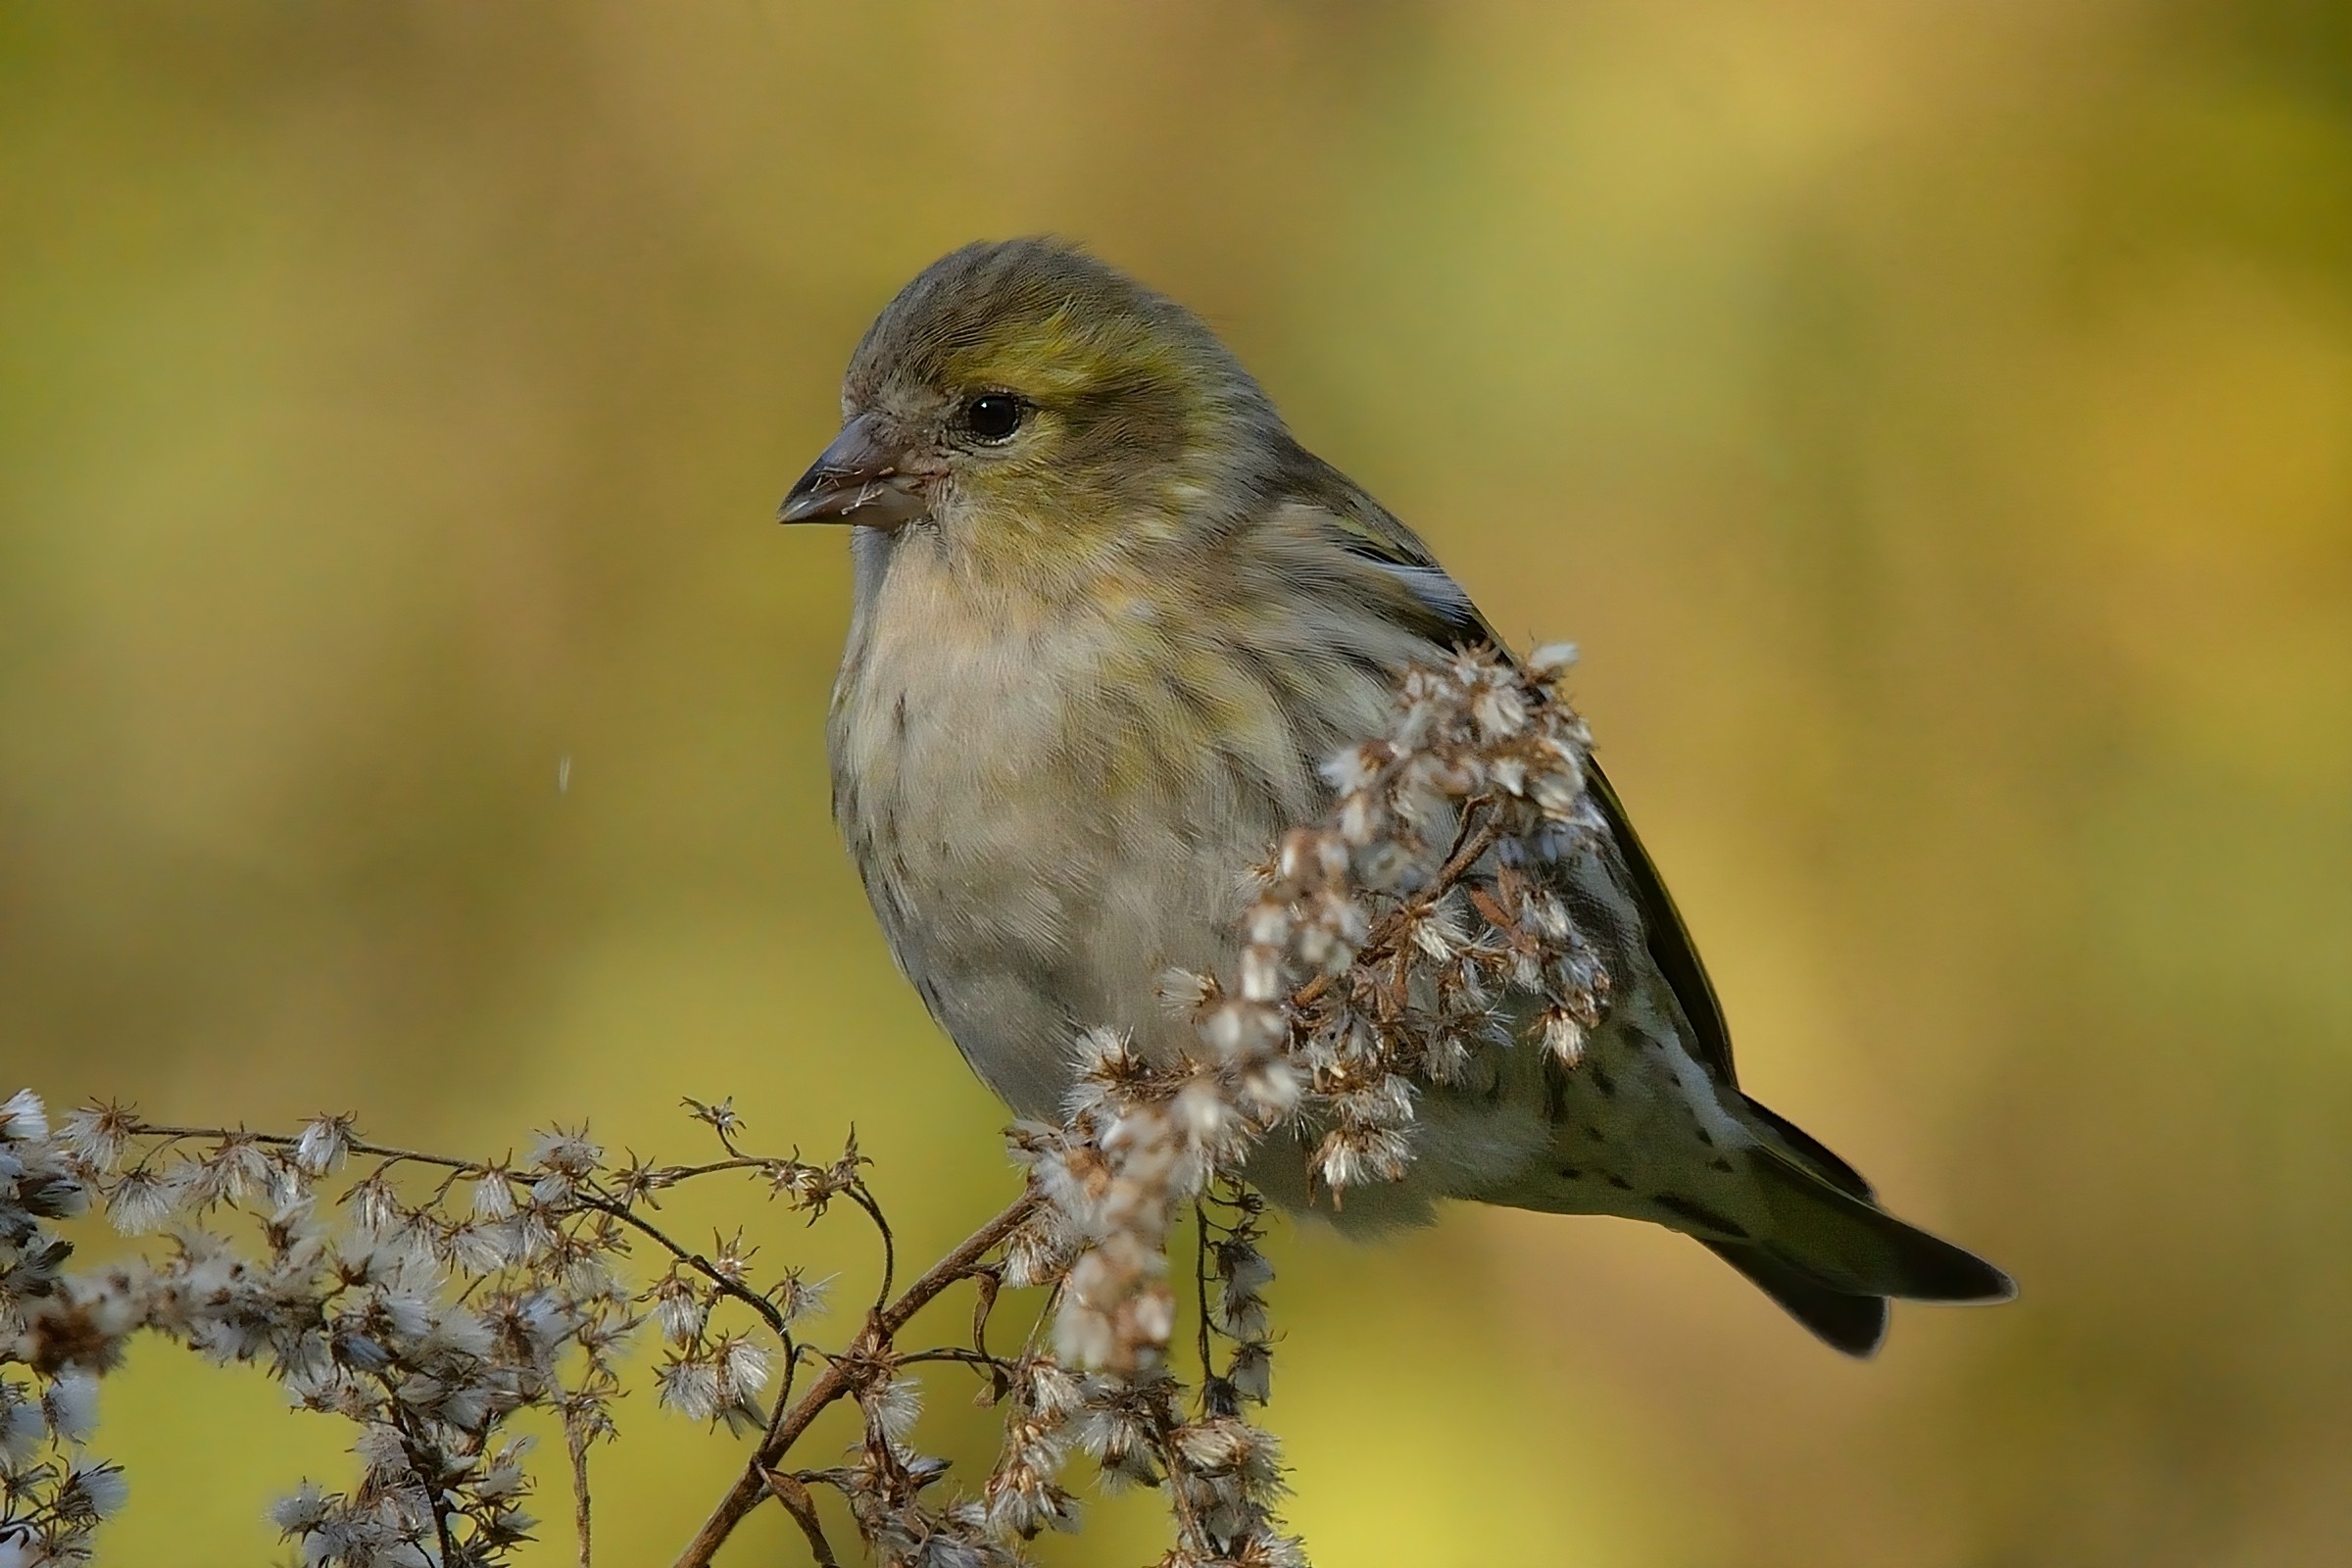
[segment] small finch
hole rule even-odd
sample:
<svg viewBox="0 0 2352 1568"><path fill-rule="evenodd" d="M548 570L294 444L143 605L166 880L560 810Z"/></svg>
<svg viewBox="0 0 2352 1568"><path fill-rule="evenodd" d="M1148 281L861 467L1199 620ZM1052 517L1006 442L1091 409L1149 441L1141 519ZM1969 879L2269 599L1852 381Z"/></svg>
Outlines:
<svg viewBox="0 0 2352 1568"><path fill-rule="evenodd" d="M885 308L854 354L845 379L845 427L785 498L780 520L851 523L856 605L828 720L835 815L897 961L979 1077L1019 1113L1055 1121L1078 1073L1078 1037L1095 1025L1128 1031L1143 1054L1173 1060L1191 1033L1156 998L1164 972L1231 973L1248 875L1287 826L1316 819L1331 798L1319 764L1381 726L1402 671L1500 638L1414 534L1350 480L1298 445L1258 384L1198 318L1088 255L1049 240L967 245L927 268ZM1683 922L1604 776L1590 775L1607 831L1558 874L1612 978L1611 1004L1573 1067L1521 1041L1541 1068L1494 1075L1484 1092L1424 1090L1405 1180L1351 1192L1333 1222L1359 1230L1426 1217L1437 1197L1647 1220L1695 1237L1836 1348L1868 1355L1885 1338L1889 1299L2004 1300L2015 1289L2000 1269L1888 1215L1852 1166L1739 1089L1724 1017ZM1294 1205L1308 1193L1258 1160L1249 1175Z"/></svg>

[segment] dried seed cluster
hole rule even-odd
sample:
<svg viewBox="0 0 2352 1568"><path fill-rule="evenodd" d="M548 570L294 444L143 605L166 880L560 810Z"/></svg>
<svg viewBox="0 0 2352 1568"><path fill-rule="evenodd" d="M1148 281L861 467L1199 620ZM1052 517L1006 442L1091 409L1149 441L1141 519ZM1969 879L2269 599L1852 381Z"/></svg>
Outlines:
<svg viewBox="0 0 2352 1568"><path fill-rule="evenodd" d="M1590 732L1554 688L1573 651L1553 646L1519 664L1474 650L1407 675L1387 731L1341 754L1325 769L1337 797L1324 822L1286 834L1241 921L1242 949L1232 979L1174 973L1162 978L1162 1000L1198 1021L1200 1049L1172 1063L1149 1060L1109 1030L1088 1035L1067 1124L1027 1130L1024 1145L1048 1202L1039 1253L1057 1260L1075 1249L1057 1335L1061 1354L1083 1365L1127 1373L1155 1364L1173 1326L1164 1249L1176 1209L1218 1174L1238 1174L1270 1133L1308 1133L1310 1186L1342 1203L1348 1188L1401 1179L1411 1158L1416 1102L1426 1087L1455 1085L1483 1056L1516 1048L1520 1020L1533 1016L1543 1049L1571 1068L1607 1004L1609 976L1544 873L1588 850L1604 823L1586 792Z"/></svg>
<svg viewBox="0 0 2352 1568"><path fill-rule="evenodd" d="M1585 790L1589 735L1554 688L1569 653L1543 649L1521 665L1473 651L1407 678L1386 730L1330 762L1336 804L1322 822L1288 833L1260 873L1231 976L1167 975L1162 1000L1198 1025L1198 1046L1174 1060L1148 1059L1121 1034L1093 1031L1064 1122L1014 1129L1028 1194L913 1282L897 1282L895 1242L854 1141L827 1163L751 1152L731 1101L685 1102L718 1148L700 1165L613 1159L583 1129L551 1129L520 1158L469 1160L369 1144L345 1115L281 1134L154 1125L114 1104L79 1109L56 1127L29 1091L0 1104L0 1568L89 1562L97 1526L124 1500L122 1470L89 1454L99 1380L138 1331L271 1375L299 1405L350 1420L360 1480L339 1492L305 1481L272 1514L303 1564L446 1568L506 1563L534 1530L529 1444L506 1425L521 1409L553 1411L564 1434L581 1561L591 1560L589 1450L612 1438L624 1351L647 1349L660 1404L750 1437L748 1463L679 1564L700 1568L750 1510L773 1498L794 1517L819 1564L836 1562L820 1494L881 1563L961 1568L1021 1564L1029 1539L1079 1521L1065 1467L1084 1454L1105 1484L1163 1488L1176 1539L1164 1568L1286 1568L1306 1559L1276 1514L1284 1478L1276 1442L1248 1416L1270 1396L1272 1344L1261 1199L1238 1177L1268 1154L1306 1160L1309 1190L1339 1204L1348 1190L1407 1173L1421 1095L1464 1081L1495 1053L1539 1048L1569 1069L1608 1004L1608 979L1546 871L1588 849L1600 821ZM684 1183L731 1175L811 1218L838 1202L862 1210L881 1242L880 1288L833 1350L807 1339L828 1293L793 1268L763 1268L744 1231L695 1250L661 1228L659 1197ZM963 1365L1005 1413L998 1462L969 1495L941 1485L949 1465L916 1445L924 1362ZM1196 1214L1198 1387L1180 1382L1169 1351L1180 1314L1169 1248L1188 1204ZM147 1255L74 1274L61 1225L95 1204L124 1235L165 1237ZM978 1293L969 1343L909 1348L901 1338L917 1309L963 1282ZM1003 1286L1046 1288L1045 1304L1019 1351L988 1348L990 1313ZM859 1410L858 1435L839 1463L808 1468L793 1457L818 1413L838 1402Z"/></svg>
<svg viewBox="0 0 2352 1568"><path fill-rule="evenodd" d="M1025 1278L1062 1278L1055 1346L1063 1360L1126 1391L1117 1436L1089 1442L1109 1474L1165 1475L1176 1514L1179 1562L1291 1562L1300 1555L1270 1510L1278 1474L1271 1439L1241 1416L1268 1392L1270 1362L1254 1207L1219 1233L1202 1214L1202 1396L1192 1417L1182 1415L1165 1360L1176 1318L1167 1249L1181 1207L1291 1134L1305 1152L1309 1188L1340 1203L1348 1188L1402 1179L1412 1158L1415 1104L1426 1088L1457 1084L1490 1054L1518 1049L1525 1022L1562 1069L1574 1067L1608 1003L1609 976L1545 874L1589 849L1605 824L1586 791L1590 732L1555 688L1574 652L1553 646L1520 663L1471 650L1406 677L1387 729L1332 760L1326 770L1337 799L1323 822L1285 834L1241 923L1242 949L1232 977L1172 973L1161 979L1162 1002L1197 1022L1200 1047L1174 1061L1152 1060L1114 1031L1088 1034L1065 1124L1022 1129L1018 1140L1044 1202L1021 1243ZM1212 1365L1212 1332L1233 1341L1229 1361Z"/></svg>

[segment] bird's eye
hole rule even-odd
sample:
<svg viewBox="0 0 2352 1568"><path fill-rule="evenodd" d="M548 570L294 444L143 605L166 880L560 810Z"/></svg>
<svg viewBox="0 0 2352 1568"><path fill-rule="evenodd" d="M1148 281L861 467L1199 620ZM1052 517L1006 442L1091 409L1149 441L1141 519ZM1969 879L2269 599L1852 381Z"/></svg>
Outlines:
<svg viewBox="0 0 2352 1568"><path fill-rule="evenodd" d="M966 426L977 439L992 443L1005 441L1017 430L1023 418L1024 409L1019 400L1009 395L999 393L987 393L972 399L964 410Z"/></svg>

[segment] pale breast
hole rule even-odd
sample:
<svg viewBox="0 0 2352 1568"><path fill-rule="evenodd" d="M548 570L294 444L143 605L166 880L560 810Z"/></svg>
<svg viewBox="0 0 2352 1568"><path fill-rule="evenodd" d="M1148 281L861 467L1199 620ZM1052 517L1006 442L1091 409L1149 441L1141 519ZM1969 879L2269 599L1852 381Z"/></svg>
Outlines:
<svg viewBox="0 0 2352 1568"><path fill-rule="evenodd" d="M1023 1114L1055 1113L1071 1077L1070 1042L1097 1023L1132 1030L1147 1050L1172 1051L1180 1028L1155 1004L1155 980L1166 968L1224 969L1250 864L1264 858L1281 828L1316 810L1322 790L1311 765L1330 748L1321 723L1307 736L1243 652L1214 627L1172 627L1144 602L1104 590L1072 607L995 598L957 577L918 539L906 540L863 596L833 701L830 730L837 819L899 963L983 1080ZM1367 725L1384 698L1380 682L1359 672L1360 691L1326 691L1333 722Z"/></svg>

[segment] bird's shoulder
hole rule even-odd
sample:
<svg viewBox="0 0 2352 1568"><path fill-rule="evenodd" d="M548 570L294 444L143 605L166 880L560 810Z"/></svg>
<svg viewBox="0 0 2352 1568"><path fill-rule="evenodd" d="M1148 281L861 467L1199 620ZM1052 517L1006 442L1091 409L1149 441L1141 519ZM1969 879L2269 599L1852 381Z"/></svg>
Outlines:
<svg viewBox="0 0 2352 1568"><path fill-rule="evenodd" d="M1294 449L1284 466L1277 515L1310 538L1331 567L1342 572L1391 615L1442 651L1484 644L1504 651L1505 642L1414 531L1340 470L1301 449Z"/></svg>

